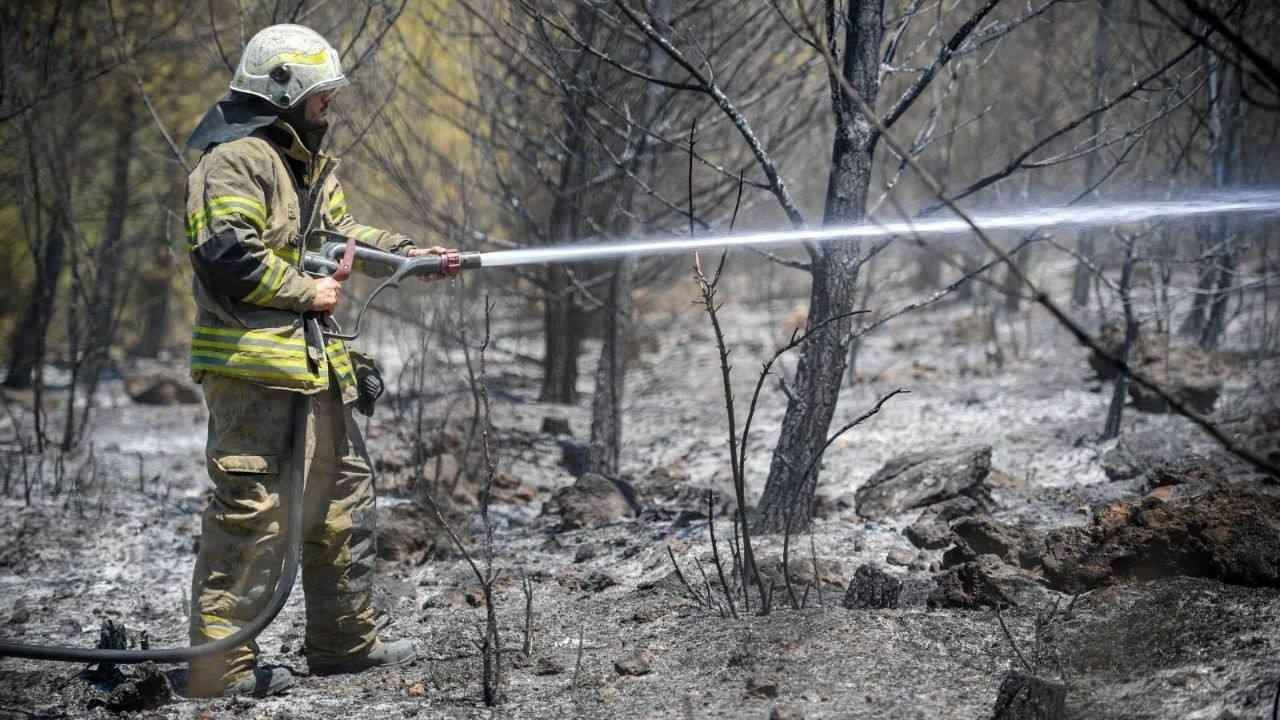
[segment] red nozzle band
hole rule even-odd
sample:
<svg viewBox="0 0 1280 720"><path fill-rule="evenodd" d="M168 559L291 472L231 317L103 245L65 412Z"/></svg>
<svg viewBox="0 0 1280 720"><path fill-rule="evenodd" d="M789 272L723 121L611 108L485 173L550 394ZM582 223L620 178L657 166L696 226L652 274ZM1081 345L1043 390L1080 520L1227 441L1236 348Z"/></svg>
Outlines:
<svg viewBox="0 0 1280 720"><path fill-rule="evenodd" d="M441 266L443 274L448 277L452 277L457 275L461 268L460 250L456 249L448 249L441 257Z"/></svg>

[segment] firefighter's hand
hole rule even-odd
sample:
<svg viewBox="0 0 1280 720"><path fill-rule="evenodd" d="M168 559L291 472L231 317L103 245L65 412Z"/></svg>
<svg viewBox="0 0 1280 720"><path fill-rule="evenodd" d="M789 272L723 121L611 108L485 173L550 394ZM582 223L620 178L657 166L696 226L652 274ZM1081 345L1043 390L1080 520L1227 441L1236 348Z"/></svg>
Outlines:
<svg viewBox="0 0 1280 720"><path fill-rule="evenodd" d="M442 255L448 252L447 248L438 245L427 248L411 248L406 253L408 257L416 257L426 255ZM446 276L440 274L432 274L430 275L418 275L418 279L424 282L431 282L442 279Z"/></svg>
<svg viewBox="0 0 1280 720"><path fill-rule="evenodd" d="M313 279L315 284L315 296L310 310L322 312L331 312L335 311L338 303L341 283L330 277L317 277Z"/></svg>

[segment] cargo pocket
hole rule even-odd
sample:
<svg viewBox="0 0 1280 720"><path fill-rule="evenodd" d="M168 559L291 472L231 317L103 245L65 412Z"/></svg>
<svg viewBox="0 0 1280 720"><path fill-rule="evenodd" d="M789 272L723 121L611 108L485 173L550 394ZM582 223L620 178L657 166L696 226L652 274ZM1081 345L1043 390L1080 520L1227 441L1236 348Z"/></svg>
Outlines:
<svg viewBox="0 0 1280 720"><path fill-rule="evenodd" d="M224 473L228 475L274 475L279 473L279 455L268 455L238 454L236 455L220 455L213 458L215 465Z"/></svg>

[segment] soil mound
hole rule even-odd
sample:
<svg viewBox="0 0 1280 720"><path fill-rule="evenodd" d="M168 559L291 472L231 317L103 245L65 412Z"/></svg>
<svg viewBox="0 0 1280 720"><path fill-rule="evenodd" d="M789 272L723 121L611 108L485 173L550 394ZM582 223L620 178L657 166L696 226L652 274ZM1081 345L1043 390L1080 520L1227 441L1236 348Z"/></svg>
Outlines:
<svg viewBox="0 0 1280 720"><path fill-rule="evenodd" d="M1215 490L1173 505L1151 498L1114 502L1098 511L1087 526L1057 529L1047 534L1041 560L1046 578L1053 589L1075 593L1125 580L1142 580L1179 575L1210 578L1245 586L1280 587L1280 497L1236 488Z"/></svg>

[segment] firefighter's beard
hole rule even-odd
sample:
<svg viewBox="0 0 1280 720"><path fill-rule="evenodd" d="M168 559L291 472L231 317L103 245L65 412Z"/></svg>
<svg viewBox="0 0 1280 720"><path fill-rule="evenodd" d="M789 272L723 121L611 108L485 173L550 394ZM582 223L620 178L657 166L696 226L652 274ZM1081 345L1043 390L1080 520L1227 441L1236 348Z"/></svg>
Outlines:
<svg viewBox="0 0 1280 720"><path fill-rule="evenodd" d="M304 145L313 153L318 153L329 126L326 120L312 123L306 123L303 130L301 139Z"/></svg>
<svg viewBox="0 0 1280 720"><path fill-rule="evenodd" d="M293 127L305 147L312 153L318 153L329 126L328 122L324 119L312 122L307 121L305 111L305 103L301 103L300 106L282 115L287 123Z"/></svg>

